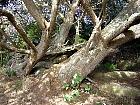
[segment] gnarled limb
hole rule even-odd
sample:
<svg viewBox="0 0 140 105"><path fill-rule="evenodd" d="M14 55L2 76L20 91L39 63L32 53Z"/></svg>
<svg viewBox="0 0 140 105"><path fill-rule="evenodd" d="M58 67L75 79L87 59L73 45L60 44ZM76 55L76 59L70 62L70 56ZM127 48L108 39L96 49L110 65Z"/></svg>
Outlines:
<svg viewBox="0 0 140 105"><path fill-rule="evenodd" d="M104 0L103 3L102 8L100 14L98 18L97 16L90 5L90 4L89 0L82 0L81 2L85 11L86 13L87 11L87 14L91 17L92 21L94 24L95 25L92 33L87 43L86 47L86 51L87 53L90 49L91 48L95 48L98 44L102 42L101 30L101 26L102 22L103 21L105 17L103 16L105 15L106 3L108 1Z"/></svg>
<svg viewBox="0 0 140 105"><path fill-rule="evenodd" d="M52 0L52 3L51 16L50 20L51 18L50 22L49 33L49 36L51 34L52 35L55 25L57 13L58 5L60 1L61 0Z"/></svg>
<svg viewBox="0 0 140 105"><path fill-rule="evenodd" d="M16 22L15 18L10 12L0 9L0 16L6 16L8 19L12 24L18 32L22 37L25 42L26 42L29 47L31 47L31 48L36 54L37 51L35 47L31 41L27 36L26 32L24 30L21 25Z"/></svg>

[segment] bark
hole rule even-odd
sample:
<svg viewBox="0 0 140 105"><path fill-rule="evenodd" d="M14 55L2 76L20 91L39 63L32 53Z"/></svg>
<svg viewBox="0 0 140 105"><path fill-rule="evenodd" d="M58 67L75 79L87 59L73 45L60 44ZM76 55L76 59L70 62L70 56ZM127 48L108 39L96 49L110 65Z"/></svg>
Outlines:
<svg viewBox="0 0 140 105"><path fill-rule="evenodd" d="M73 24L74 20L74 15L76 11L76 9L78 5L80 0L76 0L72 5L70 9L71 9L67 14L65 18L64 17L64 22L62 23L60 27L60 31L53 40L52 42L54 42L50 44L53 45L51 49L55 49L64 45L65 42L68 35L70 29Z"/></svg>
<svg viewBox="0 0 140 105"><path fill-rule="evenodd" d="M51 19L49 31L49 36L51 33L51 36L54 30L56 19L57 13L57 9L59 8L57 8L60 1L61 0L52 0L52 4L51 15Z"/></svg>
<svg viewBox="0 0 140 105"><path fill-rule="evenodd" d="M123 31L126 29L128 29L131 25L134 25L135 21L138 25L139 21L137 19L130 24L127 24L130 22L127 22L132 20L130 19L134 20L132 19L134 15L136 15L133 13L139 13L140 9L140 0L136 0L131 2L118 14L118 16L116 18L111 21L110 25L106 26L104 30L103 29L102 33L104 40L106 40L108 42L116 37ZM131 16L132 18L129 18ZM128 21L128 17L129 19ZM128 28L126 28L127 26Z"/></svg>
<svg viewBox="0 0 140 105"><path fill-rule="evenodd" d="M41 40L38 46L37 47L37 51L40 51L36 54L32 53L31 54L29 57L29 59L27 59L27 63L28 62L25 69L26 70L25 73L27 75L31 72L32 68L36 65L45 54L46 53L49 46L50 40L51 34L52 36L53 27L54 27L57 14L57 8L59 1L60 0L53 0L52 4L51 15L51 19L50 23L48 23L38 10L36 6L32 0L28 1L27 0L23 0L27 8L31 14L36 20L40 26L41 30L42 28L42 33Z"/></svg>
<svg viewBox="0 0 140 105"><path fill-rule="evenodd" d="M79 51L71 56L68 60L68 61L62 64L59 71L58 76L62 83L65 82L70 82L70 79L71 81L73 75L77 73L81 74L81 76L86 77L89 73L95 69L95 68L104 58L106 56L115 48L119 45L122 44L139 36L139 32L132 29L131 31L133 31L133 34L128 35L128 32L126 31L130 26L135 25L132 23L136 23L138 24L140 20L139 16L140 16L139 14L137 14L140 9L139 5L140 0L135 1L137 2L131 2L113 21L103 30L102 31L101 36L103 36L104 40L107 43L101 43L96 46L92 51L91 49L88 53L86 52L85 54L85 48L83 48ZM110 42L118 36L120 35L121 33L121 36L125 36L126 37L121 39L120 43L118 43L118 39L114 44L109 45ZM137 24L137 30L139 26ZM125 30L125 35L123 33Z"/></svg>

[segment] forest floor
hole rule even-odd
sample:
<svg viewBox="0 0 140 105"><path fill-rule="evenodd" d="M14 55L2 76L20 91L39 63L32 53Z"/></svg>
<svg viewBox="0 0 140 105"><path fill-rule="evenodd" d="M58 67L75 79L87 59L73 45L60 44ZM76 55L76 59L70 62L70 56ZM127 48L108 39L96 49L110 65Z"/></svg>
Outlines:
<svg viewBox="0 0 140 105"><path fill-rule="evenodd" d="M51 87L51 82L49 87L48 85L47 80L48 82L48 78L46 76L46 72L47 70L37 76L32 75L28 77L25 78L9 77L3 74L1 70L0 75L0 105L140 105L140 39L138 39L123 45L117 49L118 50L114 53L105 58L105 59L96 69L93 73L92 73L85 79L83 81L78 87L79 88L71 89L67 90L61 89L58 91ZM60 64L56 64L55 66L59 65Z"/></svg>

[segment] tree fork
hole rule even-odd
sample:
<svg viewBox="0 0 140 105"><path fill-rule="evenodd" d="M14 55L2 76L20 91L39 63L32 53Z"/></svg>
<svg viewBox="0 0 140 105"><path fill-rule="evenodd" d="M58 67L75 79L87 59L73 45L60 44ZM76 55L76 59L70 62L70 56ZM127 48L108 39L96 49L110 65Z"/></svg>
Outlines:
<svg viewBox="0 0 140 105"><path fill-rule="evenodd" d="M113 51L113 49L122 44L127 42L127 41L131 40L140 36L138 31L140 28L139 24L135 26L137 27L136 30L130 27L135 24L132 23L136 23L135 21L140 19L139 16L140 16L139 12L140 8L140 2L139 4L140 0L136 0L138 1L133 1L112 21L106 28L102 30L101 35L102 37L103 35L104 41L107 43L101 43L94 49L89 51L88 54L85 54L85 48L83 48L71 56L67 61L62 64L61 65L58 73L58 77L62 83L66 82L70 82L74 74L78 73L82 75L80 76L86 77L90 72L94 70L97 65L111 52ZM110 41L112 44L113 39L118 37L118 36L126 36L123 38L120 39L122 40L118 40L113 44L109 46ZM122 33L126 30L129 29L134 32L131 33L127 32L125 32L125 35ZM140 22L137 22L137 23L138 24ZM129 13L129 15L126 14ZM130 9L131 7L131 11ZM133 8L134 7L136 8ZM118 43L119 42L121 43Z"/></svg>

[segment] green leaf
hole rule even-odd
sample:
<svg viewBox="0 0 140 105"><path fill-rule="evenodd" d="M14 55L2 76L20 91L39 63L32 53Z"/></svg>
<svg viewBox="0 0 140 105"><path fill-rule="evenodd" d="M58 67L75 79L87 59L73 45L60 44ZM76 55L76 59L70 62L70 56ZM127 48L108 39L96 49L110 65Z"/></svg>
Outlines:
<svg viewBox="0 0 140 105"><path fill-rule="evenodd" d="M85 85L84 88L85 92L90 92L92 90L92 86L90 85Z"/></svg>
<svg viewBox="0 0 140 105"><path fill-rule="evenodd" d="M73 97L81 96L80 95L79 90L75 89L77 90L73 90L71 94Z"/></svg>
<svg viewBox="0 0 140 105"><path fill-rule="evenodd" d="M73 77L71 86L74 87L75 87L81 83L83 79L83 78L80 74L76 73Z"/></svg>
<svg viewBox="0 0 140 105"><path fill-rule="evenodd" d="M68 101L69 102L73 100L73 96L68 94L64 95L64 101Z"/></svg>
<svg viewBox="0 0 140 105"><path fill-rule="evenodd" d="M64 83L63 86L64 89L67 90L69 89L70 85L66 83Z"/></svg>

